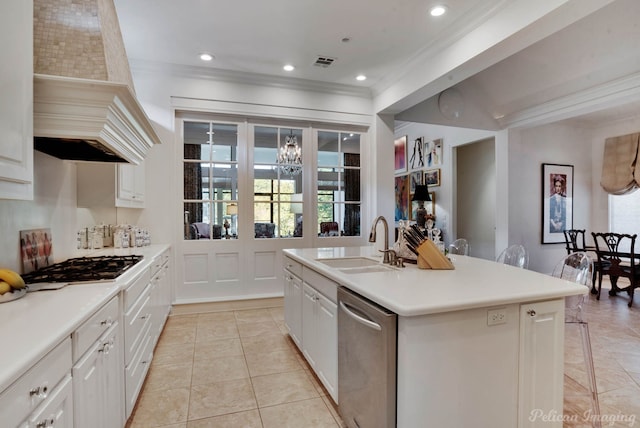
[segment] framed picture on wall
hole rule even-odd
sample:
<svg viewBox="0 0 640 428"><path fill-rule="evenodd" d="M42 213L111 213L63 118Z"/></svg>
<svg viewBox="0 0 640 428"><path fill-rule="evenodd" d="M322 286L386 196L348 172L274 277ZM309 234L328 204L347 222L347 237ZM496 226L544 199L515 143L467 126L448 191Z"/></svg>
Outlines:
<svg viewBox="0 0 640 428"><path fill-rule="evenodd" d="M422 185L423 183L423 171L414 171L416 172L411 172L409 175L409 192L414 194L415 190L415 186L418 185Z"/></svg>
<svg viewBox="0 0 640 428"><path fill-rule="evenodd" d="M431 200L430 202L424 202L424 206L428 215L432 215L435 217L435 192L429 192ZM411 208L409 221L410 220L414 221L417 220L417 210L420 204L420 201L411 201ZM413 195L412 193L410 198L411 200Z"/></svg>
<svg viewBox="0 0 640 428"><path fill-rule="evenodd" d="M443 152L442 139L438 139L433 141L433 146L431 155L432 159L433 165L441 165L443 161Z"/></svg>
<svg viewBox="0 0 640 428"><path fill-rule="evenodd" d="M567 165L542 163L542 170L542 244L565 243L564 230L573 228L573 165Z"/></svg>
<svg viewBox="0 0 640 428"><path fill-rule="evenodd" d="M410 146L409 157L409 164L410 170L422 169L425 165L424 160L424 137L420 137L411 142Z"/></svg>
<svg viewBox="0 0 640 428"><path fill-rule="evenodd" d="M408 219L409 203L409 175L403 175L401 176L395 176L395 221L404 220Z"/></svg>
<svg viewBox="0 0 640 428"><path fill-rule="evenodd" d="M438 168L439 169L426 170L424 173L424 183L430 186L440 186L440 169Z"/></svg>
<svg viewBox="0 0 640 428"><path fill-rule="evenodd" d="M407 173L407 137L406 135L394 140L395 166L395 173L398 174Z"/></svg>

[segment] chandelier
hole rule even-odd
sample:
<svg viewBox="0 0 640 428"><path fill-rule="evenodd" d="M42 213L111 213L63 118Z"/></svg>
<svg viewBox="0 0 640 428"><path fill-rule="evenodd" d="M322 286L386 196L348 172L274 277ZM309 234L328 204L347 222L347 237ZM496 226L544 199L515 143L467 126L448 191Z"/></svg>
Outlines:
<svg viewBox="0 0 640 428"><path fill-rule="evenodd" d="M302 173L302 166L301 149L298 145L297 138L293 133L292 129L290 135L286 136L284 144L280 148L277 160L281 172L287 175L296 175Z"/></svg>

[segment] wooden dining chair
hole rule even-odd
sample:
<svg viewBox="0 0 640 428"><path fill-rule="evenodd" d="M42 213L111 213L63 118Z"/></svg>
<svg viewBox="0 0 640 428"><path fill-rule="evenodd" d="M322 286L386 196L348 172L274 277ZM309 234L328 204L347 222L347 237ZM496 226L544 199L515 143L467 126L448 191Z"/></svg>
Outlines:
<svg viewBox="0 0 640 428"><path fill-rule="evenodd" d="M569 229L563 231L565 239L565 243L567 254L568 255L575 252L584 252L586 247L585 240L585 229Z"/></svg>
<svg viewBox="0 0 640 428"><path fill-rule="evenodd" d="M587 247L585 237L586 233L586 229L568 229L563 231L565 239L565 247L568 255L577 252L591 252L594 259L594 265L591 291L592 295L597 293L596 286L596 280L599 274L598 263L593 247Z"/></svg>
<svg viewBox="0 0 640 428"><path fill-rule="evenodd" d="M598 260L599 277L597 293L598 301L601 293L602 275L609 275L611 285L610 296L614 296L619 292L626 291L629 296L629 301L628 306L631 307L633 302L634 290L640 286L640 265L635 252L635 243L637 235L622 234L614 233L592 233L596 247L596 252ZM617 282L620 277L627 278L630 282L628 286L619 288Z"/></svg>

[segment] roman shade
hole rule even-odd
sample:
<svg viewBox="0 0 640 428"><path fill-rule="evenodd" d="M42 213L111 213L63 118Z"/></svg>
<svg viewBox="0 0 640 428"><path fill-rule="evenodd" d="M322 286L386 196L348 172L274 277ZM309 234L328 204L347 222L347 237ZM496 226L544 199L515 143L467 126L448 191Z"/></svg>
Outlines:
<svg viewBox="0 0 640 428"><path fill-rule="evenodd" d="M601 186L607 193L615 195L620 195L628 193L640 187L640 168L636 168L640 139L640 133L635 133L616 137L607 138L605 141Z"/></svg>

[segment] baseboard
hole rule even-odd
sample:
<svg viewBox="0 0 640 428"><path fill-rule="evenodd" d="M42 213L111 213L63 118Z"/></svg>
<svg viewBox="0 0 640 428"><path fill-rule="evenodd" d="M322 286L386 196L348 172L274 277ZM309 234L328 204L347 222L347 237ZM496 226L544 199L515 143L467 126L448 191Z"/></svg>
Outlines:
<svg viewBox="0 0 640 428"><path fill-rule="evenodd" d="M253 299L229 301L211 302L207 302L184 304L176 304L172 306L170 316L175 315L193 314L215 312L219 312L236 310L263 309L283 307L283 297L276 297L272 298Z"/></svg>

